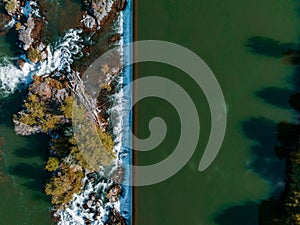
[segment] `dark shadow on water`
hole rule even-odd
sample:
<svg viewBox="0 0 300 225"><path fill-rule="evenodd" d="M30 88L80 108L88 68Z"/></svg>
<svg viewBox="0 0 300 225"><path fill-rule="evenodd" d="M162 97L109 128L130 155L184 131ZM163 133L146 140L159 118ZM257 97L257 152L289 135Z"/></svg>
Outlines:
<svg viewBox="0 0 300 225"><path fill-rule="evenodd" d="M225 210L221 213L215 218L215 222L219 225L258 225L258 203L249 202L245 204L232 207Z"/></svg>
<svg viewBox="0 0 300 225"><path fill-rule="evenodd" d="M22 180L26 180L27 181L22 181L22 185L31 190L38 192L38 196L44 196L45 196L44 192L43 192L45 184L45 181L50 177L48 173L40 166L36 164L20 163L19 165L13 166L8 169L9 174L21 178ZM47 200L46 196L45 198L45 200Z"/></svg>
<svg viewBox="0 0 300 225"><path fill-rule="evenodd" d="M274 148L278 143L277 136L277 124L273 121L266 119L262 117L253 117L246 121L242 125L242 129L247 137L255 142L251 148L252 157L252 161L248 167L271 183L274 189L274 195L277 191L278 195L283 189L285 185L281 182L285 179L285 163L278 158L275 153Z"/></svg>
<svg viewBox="0 0 300 225"><path fill-rule="evenodd" d="M13 114L15 114L19 111L20 111L23 101L24 95L25 97L25 93L24 91L18 92L20 91L17 91L13 94L11 94L3 99L4 98L0 99L0 123L4 125L9 127L13 127L14 125L12 120L13 118Z"/></svg>
<svg viewBox="0 0 300 225"><path fill-rule="evenodd" d="M283 225L284 223L284 217L283 206L285 202L283 196L282 196L278 199L270 198L270 199L262 201L259 205L259 211L258 209L259 214L258 218L259 222L260 225Z"/></svg>
<svg viewBox="0 0 300 225"><path fill-rule="evenodd" d="M284 203L284 198L277 199L271 198L260 203L252 202L248 202L242 205L234 206L225 210L217 216L214 220L216 224L221 225L283 225L284 212L282 210L282 206Z"/></svg>
<svg viewBox="0 0 300 225"><path fill-rule="evenodd" d="M292 108L297 111L300 112L300 100L299 102L300 97L300 93L296 93L296 94L291 95L289 99L289 103Z"/></svg>
<svg viewBox="0 0 300 225"><path fill-rule="evenodd" d="M247 137L254 142L251 147L252 162L247 166L252 170L271 183L272 188L273 186L272 198L263 201L259 203L253 202L248 202L242 205L234 206L225 210L216 217L215 222L219 225L282 225L282 220L283 216L282 207L284 204L283 192L285 187L284 181L286 177L285 172L285 161L279 159L274 150L274 147L279 145L278 137L281 143L283 139L290 144L294 143L294 138L291 140L285 136L287 128L290 132L294 132L292 128L289 124L281 123L279 125L273 121L262 117L252 117L242 123L242 130Z"/></svg>
<svg viewBox="0 0 300 225"><path fill-rule="evenodd" d="M288 99L289 99L291 95L295 93L293 90L282 88L273 87L270 87L266 88L257 92L256 95L265 101L265 102L284 109L290 109L290 105Z"/></svg>
<svg viewBox="0 0 300 225"><path fill-rule="evenodd" d="M284 53L288 51L290 49L294 49L298 46L297 45L293 43L282 43L279 41L275 40L271 38L258 36L254 36L254 37L249 38L246 44L246 48L247 47L254 53L268 56L278 58L282 57Z"/></svg>
<svg viewBox="0 0 300 225"><path fill-rule="evenodd" d="M10 48L10 52L13 52L14 54L14 56L18 56L21 52L19 47L18 46L19 39L18 38L18 33L14 27L12 28L8 31L6 37L5 35L5 40L8 44L9 43Z"/></svg>
<svg viewBox="0 0 300 225"><path fill-rule="evenodd" d="M29 158L38 157L42 159L42 160L46 160L49 153L48 148L48 138L46 135L40 134L38 135L34 135L26 137L27 143L29 143L21 148L15 149L14 148L13 153L19 158L25 158L23 159Z"/></svg>

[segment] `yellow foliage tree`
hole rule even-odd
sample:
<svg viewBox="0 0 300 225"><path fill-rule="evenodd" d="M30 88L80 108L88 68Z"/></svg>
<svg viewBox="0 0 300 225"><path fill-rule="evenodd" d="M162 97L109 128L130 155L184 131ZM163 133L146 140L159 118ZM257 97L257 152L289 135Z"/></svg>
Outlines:
<svg viewBox="0 0 300 225"><path fill-rule="evenodd" d="M59 162L60 163L58 159L53 157L50 157L47 162L45 167L46 169L47 170L51 172L57 170L59 166Z"/></svg>

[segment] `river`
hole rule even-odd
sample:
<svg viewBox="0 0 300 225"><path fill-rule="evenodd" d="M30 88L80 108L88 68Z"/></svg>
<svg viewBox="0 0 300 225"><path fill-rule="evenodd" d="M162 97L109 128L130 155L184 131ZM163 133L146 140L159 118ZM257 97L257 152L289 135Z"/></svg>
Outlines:
<svg viewBox="0 0 300 225"><path fill-rule="evenodd" d="M277 145L276 132L276 125L283 120L289 121L296 120L288 104L288 98L294 91L293 77L295 68L283 63L281 56L284 51L297 45L299 38L299 1L250 0L246 1L234 0L202 0L194 1L164 0L138 1L138 11L137 32L138 40L155 39L177 43L192 50L206 62L215 74L224 93L228 114L227 132L219 155L210 167L202 173L197 170L202 154L207 143L210 130L210 114L208 104L200 88L180 70L166 65L155 63L143 63L138 65L138 77L154 75L161 76L175 81L186 90L195 102L200 116L201 128L200 140L196 152L186 166L174 176L161 183L136 189L136 209L138 225L164 225L168 224L177 225L187 224L192 225L258 225L258 205L260 201L279 194L283 187L285 164L276 157L273 148ZM148 124L151 118L161 116L168 124L168 133L165 140L153 151L136 153L138 165L149 165L166 158L175 147L180 135L180 127L179 118L174 108L166 101L156 98L147 98L138 104L138 117L137 134L142 138L149 136Z"/></svg>
<svg viewBox="0 0 300 225"><path fill-rule="evenodd" d="M46 136L40 135L24 137L17 135L14 131L14 126L12 120L12 116L20 109L22 96L24 96L24 93L16 93L1 100L0 132L0 136L2 140L1 148L2 154L0 165L1 170L0 189L1 196L0 207L0 224L23 225L43 224L44 225L51 224L50 215L50 199L45 195L44 190L45 183L49 176L44 169L44 163L47 159L48 151L48 142Z"/></svg>
<svg viewBox="0 0 300 225"><path fill-rule="evenodd" d="M146 63L139 66L139 76L160 75L175 81L183 87L192 97L197 106L201 122L201 134L198 148L190 162L175 176L159 184L137 188L137 225L153 224L158 225L175 224L206 225L257 225L258 205L261 200L277 195L283 189L284 163L277 159L272 148L276 145L276 124L282 120L290 121L294 119L288 105L288 97L293 91L292 79L294 72L294 68L283 63L279 55L288 48L297 45L299 36L298 28L300 19L298 13L299 2L292 0L281 1L263 0L251 0L247 1L229 0L225 1L215 0L182 1L176 0L152 1L138 1L138 39L156 39L174 42L183 45L196 53L211 67L223 90L227 105L228 115L228 126L223 146L217 158L208 170L200 173L197 168L209 135L210 126L208 105L200 88L182 72L166 65ZM50 224L50 203L43 191L47 176L42 169L47 156L47 138L43 136L21 137L13 132L12 115L20 109L23 93L16 93L1 99L1 112L0 129L2 157L0 175L0 224L19 225ZM172 107L161 99L147 99L138 104L138 131L140 137L147 137L149 133L147 124L153 116L161 116L166 120L169 130L166 140L154 151L138 154L138 164L150 164L166 158L177 143L180 125L178 116ZM11 47L4 38L0 38L0 57L12 56ZM67 26L53 27L49 28L55 39ZM78 3L74 1L74 9L79 10Z"/></svg>
<svg viewBox="0 0 300 225"><path fill-rule="evenodd" d="M22 101L26 95L25 91L21 89L22 91L17 90L12 94L6 95L6 90L0 90L0 135L1 139L0 184L0 224L21 225L38 225L36 224L48 225L52 224L50 211L51 207L50 199L44 192L44 187L51 174L47 173L44 169L45 163L49 155L48 139L46 135L37 135L26 137L19 136L14 132L13 117L21 108ZM57 2L51 1L42 1L43 6L48 9L52 6L52 11L47 15L49 19L48 32L51 34L50 39L57 41L58 37L63 35L66 30L71 28L72 18L70 15L74 14L77 18L81 10L79 1L66 1ZM16 51L15 40L13 34L6 37L0 37L0 77L3 82L7 84L7 87L14 87L18 80L17 75L21 73L11 62L10 58L16 56ZM64 7L68 7L70 11L66 11ZM12 76L17 78L11 81ZM62 23L61 17L65 18Z"/></svg>

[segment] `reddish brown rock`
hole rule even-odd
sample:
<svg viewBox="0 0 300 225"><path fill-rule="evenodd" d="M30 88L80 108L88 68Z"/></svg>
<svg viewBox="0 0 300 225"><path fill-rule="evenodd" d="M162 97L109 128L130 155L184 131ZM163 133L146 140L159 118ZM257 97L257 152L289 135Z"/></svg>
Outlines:
<svg viewBox="0 0 300 225"><path fill-rule="evenodd" d="M109 44L111 44L115 42L120 40L121 39L121 35L120 34L116 34L112 36L109 40Z"/></svg>
<svg viewBox="0 0 300 225"><path fill-rule="evenodd" d="M23 60L19 59L17 62L20 69L22 69L25 63Z"/></svg>
<svg viewBox="0 0 300 225"><path fill-rule="evenodd" d="M122 167L118 167L115 171L112 172L111 179L114 183L121 184L123 181L124 173L124 169Z"/></svg>
<svg viewBox="0 0 300 225"><path fill-rule="evenodd" d="M119 0L116 5L116 8L119 10L124 10L126 8L127 2L126 0Z"/></svg>

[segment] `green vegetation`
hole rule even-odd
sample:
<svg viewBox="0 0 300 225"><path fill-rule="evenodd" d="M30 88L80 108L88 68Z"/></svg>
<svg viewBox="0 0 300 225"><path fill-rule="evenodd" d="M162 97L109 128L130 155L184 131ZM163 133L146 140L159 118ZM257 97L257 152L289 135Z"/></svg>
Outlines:
<svg viewBox="0 0 300 225"><path fill-rule="evenodd" d="M93 124L88 120L86 118L87 113L85 111L82 107L76 107L73 111L73 115L76 120L76 124L74 126L81 129L77 129L74 133L75 139L76 137L77 145L78 149L72 149L77 158L82 159L82 162L89 170L94 171L98 170L100 165L105 166L110 166L112 161L115 157L113 150L114 144L111 135L101 129Z"/></svg>
<svg viewBox="0 0 300 225"><path fill-rule="evenodd" d="M82 180L84 177L84 173L81 168L82 167L65 165L62 168L57 175L53 176L48 184L46 184L45 190L46 194L51 196L51 200L52 204L59 205L63 205L69 203L72 199L74 194L79 194L82 188Z"/></svg>
<svg viewBox="0 0 300 225"><path fill-rule="evenodd" d="M30 48L32 49L29 49L27 53L28 57L28 59L35 63L36 63L40 61L42 59L41 54L39 50L35 48Z"/></svg>
<svg viewBox="0 0 300 225"><path fill-rule="evenodd" d="M105 151L106 151L113 155L112 151L114 146L113 139L112 141L112 136L106 132L105 132L100 129L98 129L99 138L100 138L102 144L105 149Z"/></svg>
<svg viewBox="0 0 300 225"><path fill-rule="evenodd" d="M51 141L50 150L51 155L45 165L46 170L54 174L45 187L45 191L47 195L51 196L51 202L56 205L63 206L71 201L75 193L79 194L83 186L82 182L85 172L91 172L98 171L100 166L110 166L116 154L113 151L114 143L111 135L95 124L87 118L89 114L80 108L76 107L74 112L73 103L75 98L70 94L67 81L53 78L43 78L35 76L33 84L30 86L27 98L24 102L24 109L16 115L14 119L22 124L37 128L41 132L55 134ZM73 113L75 112L76 124L73 124ZM68 94L61 95L61 91Z"/></svg>
<svg viewBox="0 0 300 225"><path fill-rule="evenodd" d="M78 150L73 151L79 154L79 158L82 158L84 163L90 171L95 171L99 170L99 165L106 166L110 166L112 161L116 157L112 151L113 145L112 139L110 135L104 132L100 132L102 136L98 136L96 131L94 131L87 127L80 129L80 131L76 134L79 135L78 140Z"/></svg>
<svg viewBox="0 0 300 225"><path fill-rule="evenodd" d="M32 126L40 127L39 128L41 131L46 133L50 130L55 129L61 122L61 118L60 116L53 113L53 109L51 109L51 107L45 105L41 98L42 97L37 94L30 94L24 104L25 108L25 110L19 113L19 115L14 117L17 118L18 116L18 120L23 123Z"/></svg>
<svg viewBox="0 0 300 225"><path fill-rule="evenodd" d="M63 113L67 119L71 119L72 118L73 102L74 100L72 96L70 96L66 97L66 98L63 105L62 105L61 109Z"/></svg>
<svg viewBox="0 0 300 225"><path fill-rule="evenodd" d="M60 163L58 159L53 157L50 157L47 162L45 168L47 170L51 172L52 172L58 169Z"/></svg>
<svg viewBox="0 0 300 225"><path fill-rule="evenodd" d="M18 2L15 0L3 0L6 4L5 3L5 8L9 15L13 15L17 10L18 6Z"/></svg>
<svg viewBox="0 0 300 225"><path fill-rule="evenodd" d="M51 203L58 205L64 205L71 201L74 194L80 193L82 186L81 180L84 178L84 170L88 170L90 172L97 171L100 165L109 166L114 156L112 152L113 142L110 135L101 131L101 139L105 141L105 146L110 149L110 152L106 151L106 147L100 147L96 145L99 144L99 136L98 141L93 138L93 135L89 135L89 132L85 133L84 139L87 141L81 145L82 149L77 147L74 136L69 137L67 136L63 136L55 141L51 147L51 148L58 156L58 158L50 157L46 165L46 169L49 171L56 171L56 175L51 178L50 182L46 185L45 190L46 194L51 196ZM58 167L63 164L62 168Z"/></svg>
<svg viewBox="0 0 300 225"><path fill-rule="evenodd" d="M18 24L17 22L15 26L17 31L19 31L21 28L22 25L19 21Z"/></svg>

